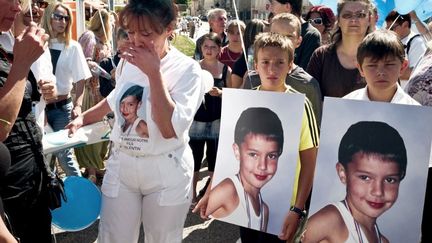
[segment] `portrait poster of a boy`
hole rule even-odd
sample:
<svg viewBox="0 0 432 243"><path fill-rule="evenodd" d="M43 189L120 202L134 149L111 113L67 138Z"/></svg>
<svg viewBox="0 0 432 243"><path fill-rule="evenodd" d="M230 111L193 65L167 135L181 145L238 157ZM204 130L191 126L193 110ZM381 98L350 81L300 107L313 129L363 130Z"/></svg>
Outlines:
<svg viewBox="0 0 432 243"><path fill-rule="evenodd" d="M311 204L303 242L317 242L326 238L330 242L419 242L426 183L432 136L432 110L427 107L376 102L326 98L324 104L321 131L321 141L317 159Z"/></svg>
<svg viewBox="0 0 432 243"><path fill-rule="evenodd" d="M285 215L289 212L296 174L300 133L301 123L304 106L304 95L269 92L264 91L224 89L222 104L222 111L219 144L214 175L207 208L211 217L230 223L274 234L280 234Z"/></svg>

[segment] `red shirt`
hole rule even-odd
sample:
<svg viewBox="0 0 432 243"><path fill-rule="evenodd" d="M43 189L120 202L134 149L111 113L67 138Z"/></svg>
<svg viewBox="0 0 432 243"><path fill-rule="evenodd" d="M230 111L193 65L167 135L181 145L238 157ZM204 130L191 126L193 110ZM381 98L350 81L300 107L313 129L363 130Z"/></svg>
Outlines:
<svg viewBox="0 0 432 243"><path fill-rule="evenodd" d="M219 61L227 65L233 69L234 65L234 64L237 60L242 54L242 52L237 53L233 52L228 49L228 46L226 46L221 49L221 52L219 56Z"/></svg>

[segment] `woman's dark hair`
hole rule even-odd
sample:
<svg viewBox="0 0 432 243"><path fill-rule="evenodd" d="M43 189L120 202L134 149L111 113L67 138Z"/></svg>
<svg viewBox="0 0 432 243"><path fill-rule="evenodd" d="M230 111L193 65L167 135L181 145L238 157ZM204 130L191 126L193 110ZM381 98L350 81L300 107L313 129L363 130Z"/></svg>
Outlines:
<svg viewBox="0 0 432 243"><path fill-rule="evenodd" d="M125 29L128 30L132 22L133 23L137 23L140 30L145 30L150 28L158 34L162 34L164 30L170 27L174 28L176 23L178 13L178 9L175 3L171 0L129 0L129 2L123 10L121 11L119 16L120 26Z"/></svg>
<svg viewBox="0 0 432 243"><path fill-rule="evenodd" d="M399 170L400 178L403 179L406 174L407 162L407 154L403 138L396 129L386 123L377 121L360 121L350 126L342 138L339 147L338 156L338 160L346 169L348 163L352 162L354 155L358 153L362 153L368 155L377 155L383 160L396 162L399 166Z"/></svg>
<svg viewBox="0 0 432 243"><path fill-rule="evenodd" d="M404 46L397 35L393 32L385 29L380 29L382 30L377 30L368 34L359 45L357 53L357 61L361 67L365 58L368 57L372 58L372 60L380 60L389 56L394 56L403 63L405 59L405 51Z"/></svg>
<svg viewBox="0 0 432 243"><path fill-rule="evenodd" d="M259 19L252 19L246 26L243 37L243 38L246 54L249 48L249 47L253 46L255 39L256 35L262 32L264 32L265 28L269 24L264 21Z"/></svg>

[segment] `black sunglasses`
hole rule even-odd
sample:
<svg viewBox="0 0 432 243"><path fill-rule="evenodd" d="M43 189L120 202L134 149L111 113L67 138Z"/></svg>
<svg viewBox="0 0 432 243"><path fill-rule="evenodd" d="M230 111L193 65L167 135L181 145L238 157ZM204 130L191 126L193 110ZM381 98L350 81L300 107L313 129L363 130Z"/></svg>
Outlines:
<svg viewBox="0 0 432 243"><path fill-rule="evenodd" d="M63 15L54 13L51 16L51 18L55 20L60 21L64 19L65 21L66 22L67 22L71 19L69 18L71 17Z"/></svg>
<svg viewBox="0 0 432 243"><path fill-rule="evenodd" d="M311 19L307 20L309 21L309 23L317 25L322 25L323 23L323 22L322 18L314 18L316 19Z"/></svg>
<svg viewBox="0 0 432 243"><path fill-rule="evenodd" d="M33 7L37 6L37 7L45 9L43 8L46 8L49 4L49 3L45 1L36 1L38 2L34 2L30 5Z"/></svg>

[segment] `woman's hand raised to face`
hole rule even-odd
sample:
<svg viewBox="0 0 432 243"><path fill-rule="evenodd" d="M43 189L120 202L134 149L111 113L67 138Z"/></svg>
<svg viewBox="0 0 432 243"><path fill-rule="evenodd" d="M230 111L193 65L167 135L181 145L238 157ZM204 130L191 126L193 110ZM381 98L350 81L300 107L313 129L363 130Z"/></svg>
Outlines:
<svg viewBox="0 0 432 243"><path fill-rule="evenodd" d="M158 74L160 70L160 58L159 54L156 49L153 40L149 43L144 43L139 46L137 46L131 42L126 43L121 49L121 57L132 64L138 67L138 68L149 76L152 76Z"/></svg>
<svg viewBox="0 0 432 243"><path fill-rule="evenodd" d="M15 39L15 43L13 49L14 58L14 62L21 66L28 67L41 56L44 51L47 47L48 43L49 35L45 33L44 29L38 28L33 21L28 27L24 29L22 33Z"/></svg>

